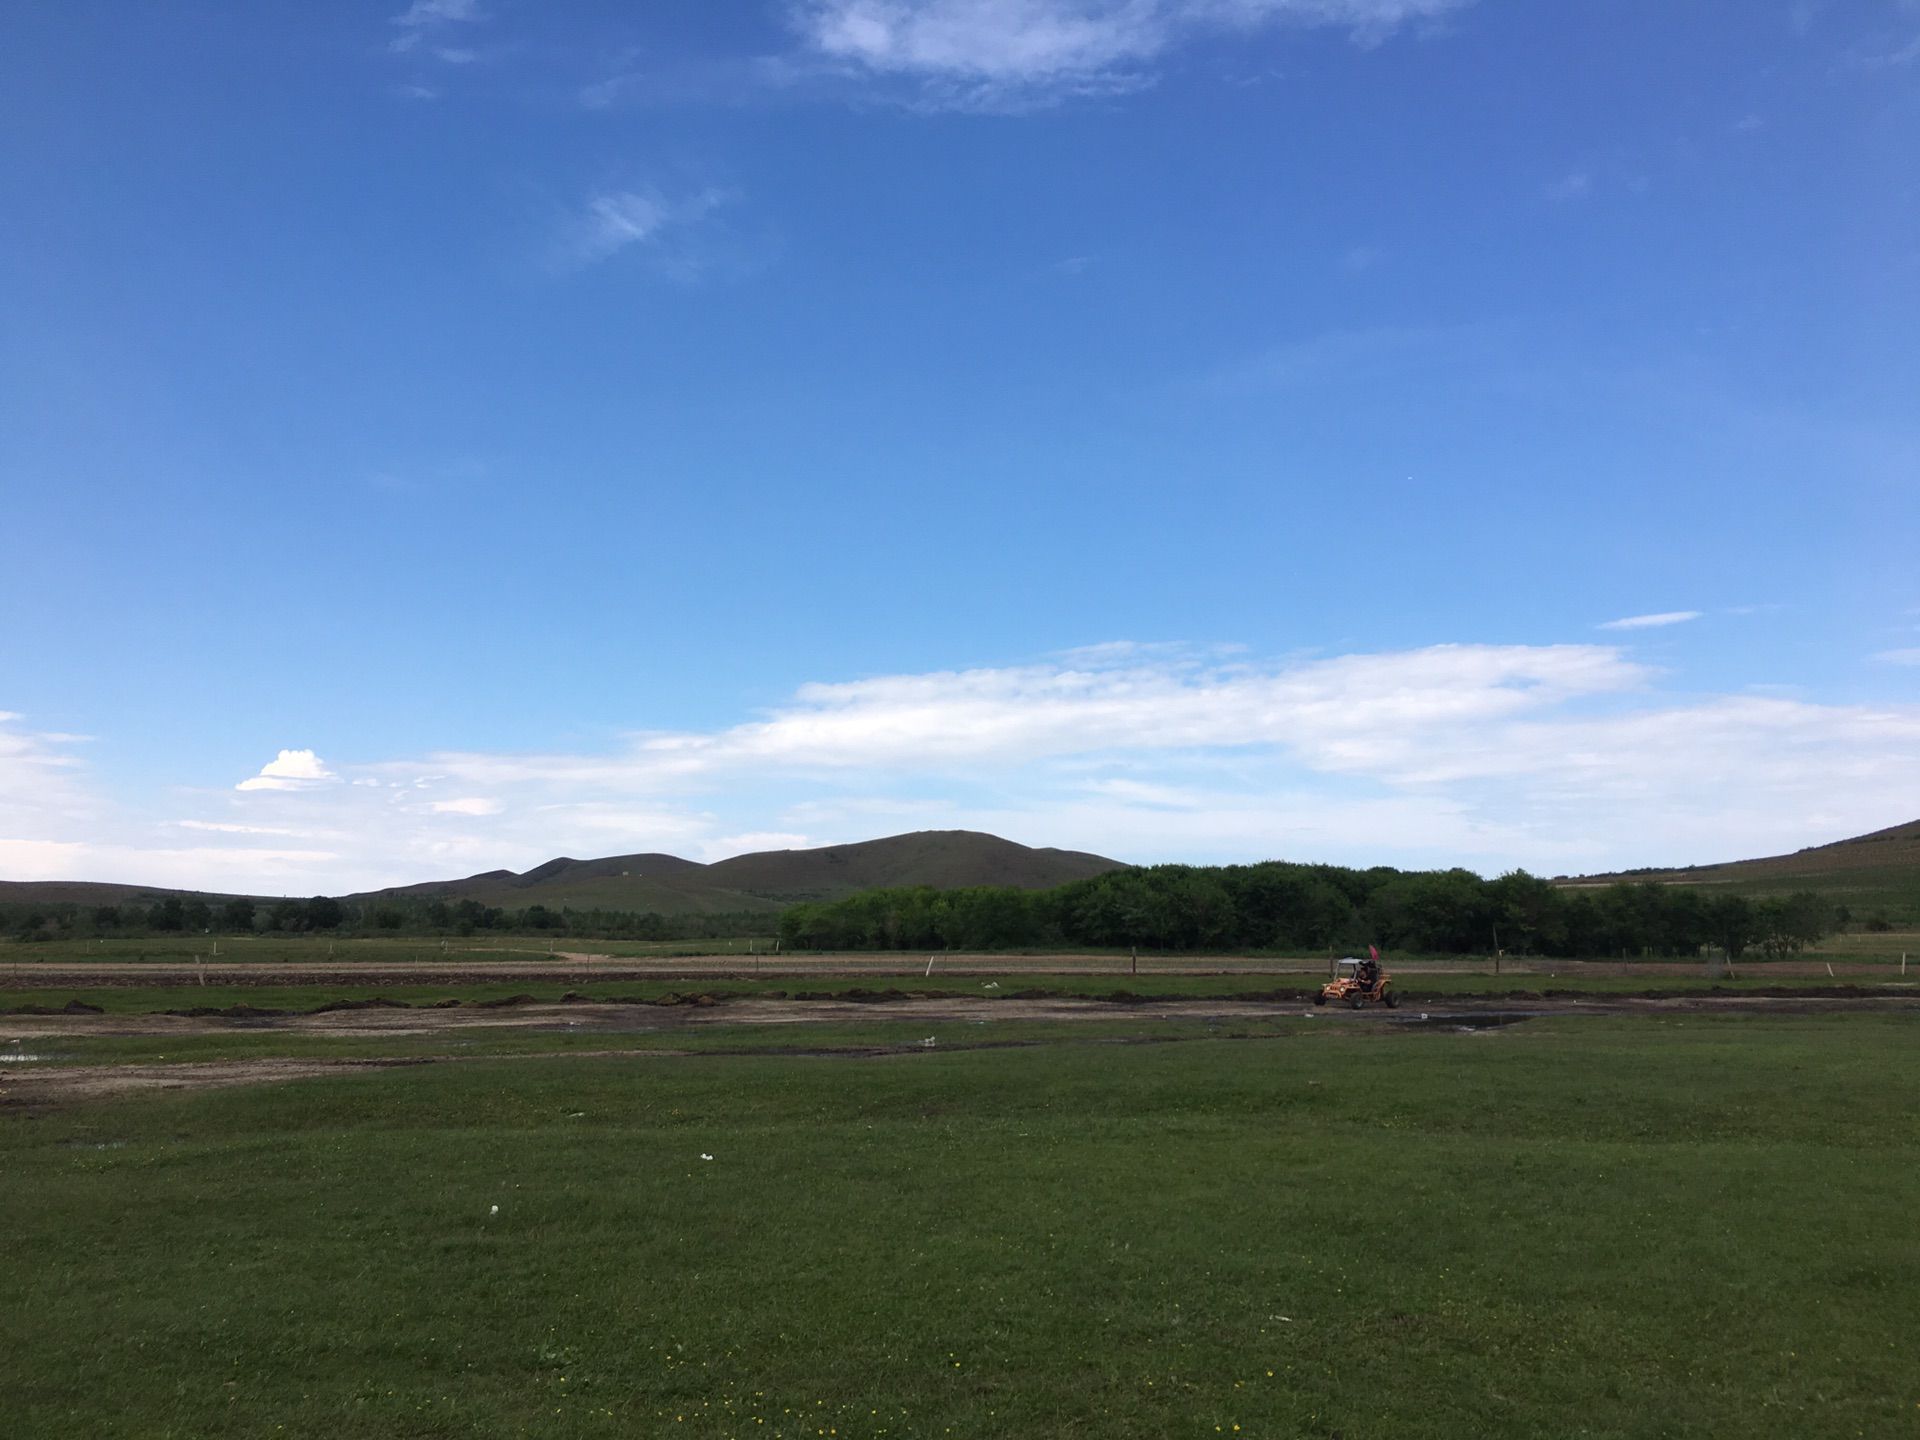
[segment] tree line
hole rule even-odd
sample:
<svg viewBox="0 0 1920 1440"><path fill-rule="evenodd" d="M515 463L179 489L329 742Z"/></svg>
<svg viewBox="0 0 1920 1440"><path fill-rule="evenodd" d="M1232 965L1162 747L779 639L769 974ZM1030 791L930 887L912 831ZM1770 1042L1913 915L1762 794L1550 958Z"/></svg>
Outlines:
<svg viewBox="0 0 1920 1440"><path fill-rule="evenodd" d="M1716 951L1736 960L1752 950L1775 956L1795 953L1845 925L1847 911L1810 892L1757 899L1695 887L1625 882L1597 889L1568 888L1518 870L1489 881L1465 869L1422 872L1269 862L1228 868L1167 865L1116 871L1043 891L993 887L945 891L922 887L873 890L838 901L796 904L782 914L778 932L786 948L870 950L979 950L1052 947L1137 948L1159 951L1239 950L1301 953L1379 945L1383 950L1441 954L1517 953L1548 957L1693 956Z"/></svg>
<svg viewBox="0 0 1920 1440"><path fill-rule="evenodd" d="M597 909L577 910L536 904L517 909L485 905L472 899L453 901L408 897L360 902L323 897L271 900L202 898L168 895L97 906L68 903L0 905L0 931L22 940L125 938L181 934L274 935L321 933L330 935L469 936L479 933L545 934L607 939L668 940L714 939L766 935L772 927L771 916L749 913L677 915Z"/></svg>

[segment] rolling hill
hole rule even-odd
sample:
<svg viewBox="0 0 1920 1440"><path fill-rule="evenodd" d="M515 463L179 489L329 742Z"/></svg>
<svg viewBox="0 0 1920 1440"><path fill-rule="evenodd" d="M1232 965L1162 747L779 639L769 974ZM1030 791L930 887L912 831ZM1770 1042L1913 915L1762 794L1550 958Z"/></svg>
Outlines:
<svg viewBox="0 0 1920 1440"><path fill-rule="evenodd" d="M561 856L524 872L495 870L457 879L399 886L341 897L358 903L387 899L466 901L515 910L538 904L551 908L600 909L668 914L775 913L794 901L836 898L879 886L928 885L945 889L987 885L1045 888L1124 867L1117 861L1079 852L1031 848L990 835L965 831L928 831L845 845L747 854L709 865L658 852L582 860ZM184 899L223 900L231 896L115 883L66 881L0 882L0 903L105 905L177 895Z"/></svg>
<svg viewBox="0 0 1920 1440"><path fill-rule="evenodd" d="M600 908L669 914L776 911L795 901L836 898L879 886L930 885L940 889L992 884L1041 889L1122 867L1118 862L1080 852L1031 848L990 835L964 831L929 831L839 846L753 853L705 865L670 855L644 854L584 861L561 857L523 873L495 871L458 880L403 887L350 897L358 901L393 896L469 899L501 907Z"/></svg>
<svg viewBox="0 0 1920 1440"><path fill-rule="evenodd" d="M1717 864L1578 877L1560 882L1584 887L1626 881L1723 887L1739 893L1762 895L1806 889L1821 893L1862 915L1879 909L1900 920L1920 919L1920 819L1874 832L1786 854Z"/></svg>

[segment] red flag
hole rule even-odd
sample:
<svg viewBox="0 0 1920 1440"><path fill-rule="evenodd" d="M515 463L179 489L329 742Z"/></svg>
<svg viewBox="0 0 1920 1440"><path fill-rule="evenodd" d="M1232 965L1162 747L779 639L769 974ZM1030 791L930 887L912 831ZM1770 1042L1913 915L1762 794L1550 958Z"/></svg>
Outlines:
<svg viewBox="0 0 1920 1440"><path fill-rule="evenodd" d="M1376 945L1369 945L1370 958L1377 962L1380 958L1379 952Z"/></svg>

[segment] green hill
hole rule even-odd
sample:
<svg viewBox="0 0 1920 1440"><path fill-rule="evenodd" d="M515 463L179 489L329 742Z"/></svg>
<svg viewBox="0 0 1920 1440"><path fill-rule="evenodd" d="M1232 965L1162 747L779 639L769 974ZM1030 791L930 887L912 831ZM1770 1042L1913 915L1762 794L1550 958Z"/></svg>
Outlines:
<svg viewBox="0 0 1920 1440"><path fill-rule="evenodd" d="M942 889L986 885L1045 888L1123 867L1116 861L1078 852L1031 848L990 835L963 831L929 831L840 846L749 854L708 865L664 853L643 853L583 860L560 856L524 872L494 870L452 880L419 883L338 897L360 903L385 899L471 901L513 911L540 904L552 909L597 909L670 915L776 913L795 900L834 899L878 886L927 885ZM0 882L0 903L107 905L177 896L216 902L231 896L102 882Z"/></svg>
<svg viewBox="0 0 1920 1440"><path fill-rule="evenodd" d="M1882 913L1895 923L1920 923L1920 819L1875 832L1786 854L1710 865L1644 870L1564 879L1559 883L1586 886L1628 881L1717 887L1752 896L1811 890L1849 907L1858 920Z"/></svg>
<svg viewBox="0 0 1920 1440"><path fill-rule="evenodd" d="M714 863L703 870L713 884L782 902L836 898L872 888L923 885L946 889L991 885L1041 890L1123 867L1118 862L1082 852L1031 848L987 834L964 831L925 831L865 842L814 849L760 852Z"/></svg>
<svg viewBox="0 0 1920 1440"><path fill-rule="evenodd" d="M596 908L669 914L775 912L793 901L836 898L879 886L926 885L944 889L991 884L1041 889L1121 867L1118 862L1078 852L1031 848L990 835L963 831L929 831L824 848L753 853L706 865L669 855L643 854L582 861L563 856L523 873L494 871L457 880L409 886L348 897L357 900L397 897L471 900L500 907Z"/></svg>

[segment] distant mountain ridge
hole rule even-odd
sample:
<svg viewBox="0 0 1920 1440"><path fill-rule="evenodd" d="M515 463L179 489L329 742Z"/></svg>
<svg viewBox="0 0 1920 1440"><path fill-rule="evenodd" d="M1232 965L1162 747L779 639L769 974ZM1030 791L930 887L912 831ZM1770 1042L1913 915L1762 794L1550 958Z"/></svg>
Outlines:
<svg viewBox="0 0 1920 1440"><path fill-rule="evenodd" d="M863 842L809 849L759 852L705 864L658 852L581 861L564 856L522 873L494 871L457 880L399 887L345 897L362 902L389 897L468 899L509 909L541 904L554 908L653 911L664 914L776 911L795 901L831 899L882 886L928 885L944 889L996 884L1039 890L1123 867L1120 862L1081 852L1029 847L991 835L967 831L922 831Z"/></svg>
<svg viewBox="0 0 1920 1440"><path fill-rule="evenodd" d="M946 889L993 884L1038 890L1126 867L1120 862L1083 852L1029 847L988 834L959 830L914 832L870 841L808 849L758 852L707 864L664 853L644 853L584 860L561 856L522 872L497 869L453 880L425 882L337 897L362 903L386 899L463 901L516 910L539 904L550 908L599 909L672 915L761 912L773 915L795 901L834 899L876 887L923 885ZM0 882L0 903L113 904L170 895L213 901L231 896L102 882L52 881Z"/></svg>
<svg viewBox="0 0 1920 1440"><path fill-rule="evenodd" d="M541 903L551 908L602 909L665 914L774 913L797 901L831 899L882 886L926 885L946 889L983 885L1047 888L1125 867L1121 862L1084 852L1029 847L988 834L965 831L922 831L851 844L747 854L708 864L655 852L582 860L561 856L521 873L498 869L457 879L398 886L339 898L363 902L384 898L466 900L513 910ZM1920 819L1789 854L1722 863L1560 878L1562 884L1587 887L1623 880L1726 886L1758 893L1809 886L1850 901L1908 897L1920 908ZM0 881L0 903L108 905L178 895L183 899L224 900L232 895L105 882L61 881Z"/></svg>

